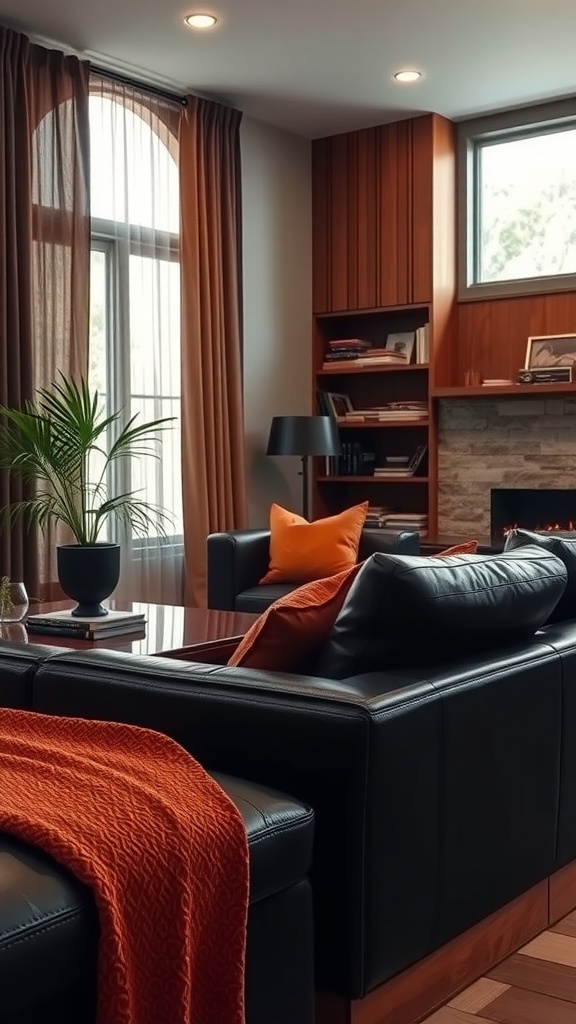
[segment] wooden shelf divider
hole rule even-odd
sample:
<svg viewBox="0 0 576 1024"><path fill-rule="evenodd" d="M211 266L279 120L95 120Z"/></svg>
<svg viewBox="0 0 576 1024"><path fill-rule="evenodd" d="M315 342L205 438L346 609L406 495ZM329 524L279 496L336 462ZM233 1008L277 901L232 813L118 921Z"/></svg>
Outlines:
<svg viewBox="0 0 576 1024"><path fill-rule="evenodd" d="M360 475L337 475L321 476L317 477L317 482L328 483L356 482L374 484L380 483L391 484L428 484L430 478L417 476L409 477L392 475L388 476Z"/></svg>

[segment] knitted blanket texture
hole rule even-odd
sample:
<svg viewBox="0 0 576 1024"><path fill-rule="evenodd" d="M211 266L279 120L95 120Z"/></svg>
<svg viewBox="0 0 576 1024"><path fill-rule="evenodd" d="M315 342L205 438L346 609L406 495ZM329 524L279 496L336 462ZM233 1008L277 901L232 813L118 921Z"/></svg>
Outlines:
<svg viewBox="0 0 576 1024"><path fill-rule="evenodd" d="M244 1024L244 962L248 891L248 849L243 821L235 805L203 769L179 744L156 732L127 725L50 716L0 708L0 829L43 849L93 891L100 922L98 974L98 1024Z"/></svg>

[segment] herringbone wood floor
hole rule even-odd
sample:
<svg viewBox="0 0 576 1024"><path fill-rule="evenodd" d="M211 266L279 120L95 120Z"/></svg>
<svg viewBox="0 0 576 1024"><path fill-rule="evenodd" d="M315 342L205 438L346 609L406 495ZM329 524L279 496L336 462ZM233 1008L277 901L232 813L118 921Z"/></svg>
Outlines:
<svg viewBox="0 0 576 1024"><path fill-rule="evenodd" d="M576 910L557 924L540 935L453 999L445 1006L426 1019L422 1024L479 1024L483 1021L501 1024L576 1024Z"/></svg>

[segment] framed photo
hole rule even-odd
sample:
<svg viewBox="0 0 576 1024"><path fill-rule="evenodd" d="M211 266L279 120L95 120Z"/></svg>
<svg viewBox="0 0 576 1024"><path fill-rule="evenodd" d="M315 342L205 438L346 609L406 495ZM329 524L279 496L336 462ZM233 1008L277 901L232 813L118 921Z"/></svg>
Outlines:
<svg viewBox="0 0 576 1024"><path fill-rule="evenodd" d="M528 338L525 363L525 369L562 366L566 366L576 368L576 333L550 336L532 336Z"/></svg>
<svg viewBox="0 0 576 1024"><path fill-rule="evenodd" d="M386 338L385 348L403 361L405 360L408 365L411 361L415 343L415 331L391 333Z"/></svg>
<svg viewBox="0 0 576 1024"><path fill-rule="evenodd" d="M353 407L350 399L347 394L343 394L330 392L326 392L327 402L332 414L336 418L343 418L349 412L353 412Z"/></svg>

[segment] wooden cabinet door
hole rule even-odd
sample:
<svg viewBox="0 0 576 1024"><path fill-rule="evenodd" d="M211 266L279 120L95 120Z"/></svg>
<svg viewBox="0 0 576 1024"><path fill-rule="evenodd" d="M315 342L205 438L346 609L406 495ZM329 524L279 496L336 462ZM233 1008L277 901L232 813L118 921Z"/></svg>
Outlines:
<svg viewBox="0 0 576 1024"><path fill-rule="evenodd" d="M431 114L421 117L318 140L313 143L313 288L315 312L335 312L343 310L366 309L430 301L432 288L432 145Z"/></svg>

